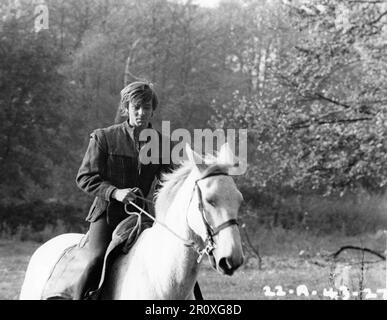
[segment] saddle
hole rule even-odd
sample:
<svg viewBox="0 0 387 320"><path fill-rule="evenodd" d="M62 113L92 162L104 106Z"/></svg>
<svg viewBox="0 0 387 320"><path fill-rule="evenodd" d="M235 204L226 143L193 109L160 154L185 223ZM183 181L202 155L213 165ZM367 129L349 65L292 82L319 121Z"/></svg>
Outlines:
<svg viewBox="0 0 387 320"><path fill-rule="evenodd" d="M78 243L66 249L53 268L43 290L41 299L46 300L73 300L76 286L79 281L80 277L88 262L88 251L86 247L88 240L88 233ZM102 271L97 289L89 294L88 299L93 300L98 299L98 295L104 283L105 277L110 265L119 254L127 254L136 241L142 231L152 226L153 222L149 219L141 220L141 215L134 213L118 224L112 235L112 239L105 253Z"/></svg>

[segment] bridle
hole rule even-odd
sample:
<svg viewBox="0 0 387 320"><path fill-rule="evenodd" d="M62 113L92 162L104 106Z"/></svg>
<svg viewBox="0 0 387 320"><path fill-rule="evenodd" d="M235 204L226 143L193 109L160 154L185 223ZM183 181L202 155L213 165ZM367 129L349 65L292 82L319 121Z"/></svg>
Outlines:
<svg viewBox="0 0 387 320"><path fill-rule="evenodd" d="M200 244L199 246L195 241L189 240L183 238L163 223L155 218L147 212L132 201L129 201L129 203L153 220L163 226L183 242L185 246L192 248L199 254L197 261L197 263L200 263L205 253L206 254L213 259L213 251L216 247L216 242L215 244L214 237L222 230L234 225L238 225L238 221L235 219L230 219L221 224L215 228L211 226L207 219L202 197L202 193L198 183L200 181L210 177L222 175L228 176L226 172L216 171L203 176L195 181L193 193L197 189L198 199L198 208L202 218L204 224L206 229L206 238L204 242L204 248L200 248ZM140 195L136 197L144 201L154 203L146 198L145 199L140 189L139 191ZM128 211L125 204L125 212L129 214L134 214ZM190 201L192 201L192 196Z"/></svg>
<svg viewBox="0 0 387 320"><path fill-rule="evenodd" d="M206 234L205 247L198 252L199 256L197 261L199 264L204 254L206 254L209 256L213 256L213 251L216 247L215 243L214 238L220 231L230 226L234 225L238 225L238 221L235 219L230 219L221 224L215 228L211 226L207 219L202 197L202 193L200 188L198 182L209 177L223 175L228 176L228 174L223 172L214 172L206 175L195 181L195 187L197 191L198 197L198 208L201 214L202 219L204 224L206 228Z"/></svg>

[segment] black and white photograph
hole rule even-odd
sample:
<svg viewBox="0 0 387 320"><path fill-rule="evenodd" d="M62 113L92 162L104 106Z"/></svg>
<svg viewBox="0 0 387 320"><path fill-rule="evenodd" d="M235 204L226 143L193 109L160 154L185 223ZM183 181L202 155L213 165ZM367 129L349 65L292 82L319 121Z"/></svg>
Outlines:
<svg viewBox="0 0 387 320"><path fill-rule="evenodd" d="M139 315L171 318L216 315L235 319L248 311L244 301L303 300L387 300L387 0L0 0L0 300L143 300ZM172 301L192 301L179 305Z"/></svg>

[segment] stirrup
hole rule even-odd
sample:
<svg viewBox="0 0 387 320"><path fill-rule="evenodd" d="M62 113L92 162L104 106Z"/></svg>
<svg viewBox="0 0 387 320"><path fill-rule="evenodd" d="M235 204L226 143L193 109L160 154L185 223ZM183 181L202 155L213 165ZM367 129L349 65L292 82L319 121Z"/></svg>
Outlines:
<svg viewBox="0 0 387 320"><path fill-rule="evenodd" d="M99 290L93 290L89 288L85 292L82 296L82 300L98 300L99 292Z"/></svg>

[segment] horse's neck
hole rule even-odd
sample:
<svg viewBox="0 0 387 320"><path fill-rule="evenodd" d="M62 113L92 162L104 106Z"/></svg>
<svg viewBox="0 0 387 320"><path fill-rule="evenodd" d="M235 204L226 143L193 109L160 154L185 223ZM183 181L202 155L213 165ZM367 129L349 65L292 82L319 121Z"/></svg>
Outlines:
<svg viewBox="0 0 387 320"><path fill-rule="evenodd" d="M125 299L133 296L132 289L134 281L137 286L141 286L140 291L148 290L144 297L149 296L154 299L185 299L191 294L198 275L199 267L197 260L197 253L191 248L184 245L184 242L170 231L160 224L155 223L153 227L143 232L139 240L132 249L134 251L122 260L122 266L127 266L124 277L125 281L122 284L124 288L119 298ZM201 241L193 233L187 224L186 215L190 195L180 191L166 213L165 218L162 222L184 239L188 240ZM131 261L129 256L135 258ZM143 289L145 287L150 289Z"/></svg>
<svg viewBox="0 0 387 320"><path fill-rule="evenodd" d="M155 253L158 257L159 267L161 269L159 281L166 281L166 283L173 284L174 287L172 291L182 295L191 291L198 275L199 267L197 260L197 253L190 247L186 246L182 240L177 237L161 225L156 225L154 232L154 240L160 244L155 247ZM193 233L187 224L186 217L186 208L178 203L174 203L170 208L164 223L184 239L189 240L200 241Z"/></svg>

